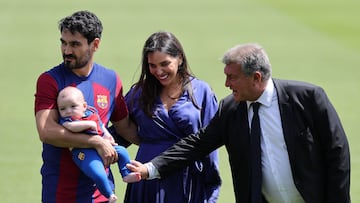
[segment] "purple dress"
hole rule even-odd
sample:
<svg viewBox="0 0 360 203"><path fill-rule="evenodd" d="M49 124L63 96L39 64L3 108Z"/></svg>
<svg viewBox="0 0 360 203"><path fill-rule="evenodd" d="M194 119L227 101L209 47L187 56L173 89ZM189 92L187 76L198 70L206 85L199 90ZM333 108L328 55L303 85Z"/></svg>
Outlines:
<svg viewBox="0 0 360 203"><path fill-rule="evenodd" d="M215 114L218 108L217 99L208 84L195 78L191 82L195 100L200 109L195 106L189 98L188 92L185 92L171 108L167 112L158 96L155 106L155 112L151 118L145 115L144 111L138 106L140 92L138 92L132 97L132 93L133 89L129 91L125 98L129 108L130 115L138 125L138 131L141 141L136 157L137 160L143 163L147 162L171 146L183 137L196 132L207 125ZM149 180L143 180L137 183L132 183L128 184L125 196L125 202L130 203L184 203L188 202L195 203L201 203L216 202L218 198L221 181L218 169L218 152L215 150L207 156L200 160L193 162L187 167L174 173L166 178ZM134 102L129 99L134 97Z"/></svg>

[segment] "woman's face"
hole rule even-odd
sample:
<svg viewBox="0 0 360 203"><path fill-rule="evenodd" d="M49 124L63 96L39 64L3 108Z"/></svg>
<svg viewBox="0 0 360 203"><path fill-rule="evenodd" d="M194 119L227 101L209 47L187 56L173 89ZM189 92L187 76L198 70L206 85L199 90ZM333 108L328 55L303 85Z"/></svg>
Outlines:
<svg viewBox="0 0 360 203"><path fill-rule="evenodd" d="M179 58L181 57L174 57L168 54L158 51L154 51L156 52L152 52L147 55L148 59L149 70L152 75L164 86L167 86L178 82L177 77L178 68L181 63L182 63L182 59Z"/></svg>

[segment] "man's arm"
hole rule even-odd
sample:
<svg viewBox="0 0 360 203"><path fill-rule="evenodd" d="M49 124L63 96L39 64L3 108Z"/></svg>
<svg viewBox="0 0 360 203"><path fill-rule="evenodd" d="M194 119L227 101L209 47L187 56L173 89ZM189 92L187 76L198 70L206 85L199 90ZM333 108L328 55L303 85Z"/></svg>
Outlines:
<svg viewBox="0 0 360 203"><path fill-rule="evenodd" d="M206 139L203 135L201 130L199 133L200 137L202 136L204 140L202 140L196 135L190 135L182 139L175 144L159 155L153 158L151 161L144 164L138 161L132 160L131 163L126 165L128 169L134 172L139 172L141 175L141 179L151 179L165 177L173 172L178 170L186 166L192 161L200 158L204 156L215 149L221 146L221 142L216 139L212 140Z"/></svg>
<svg viewBox="0 0 360 203"><path fill-rule="evenodd" d="M317 107L314 117L316 118L316 125L317 132L321 137L321 142L325 150L324 156L327 172L326 188L325 191L327 191L326 197L327 202L350 202L350 152L347 138L339 117L334 107L331 103L322 87L316 91L314 96Z"/></svg>
<svg viewBox="0 0 360 203"><path fill-rule="evenodd" d="M218 110L217 114L206 128L202 129L196 134L189 135L183 138L163 152L159 155L153 158L150 162L143 164L137 161L133 161L126 167L135 172L140 172L142 179L150 179L162 177L165 177L189 164L190 162L201 158L218 148L224 144L223 135L223 130L221 122L225 119L221 118Z"/></svg>
<svg viewBox="0 0 360 203"><path fill-rule="evenodd" d="M100 136L90 136L83 133L73 133L66 129L57 123L58 117L58 112L54 109L46 109L44 110L40 110L35 114L36 120L36 124L40 140L45 143L53 145L58 147L69 148L73 147L82 148L95 148L101 157L103 161L105 166L108 166L116 160L117 160L117 154L110 141L104 139Z"/></svg>

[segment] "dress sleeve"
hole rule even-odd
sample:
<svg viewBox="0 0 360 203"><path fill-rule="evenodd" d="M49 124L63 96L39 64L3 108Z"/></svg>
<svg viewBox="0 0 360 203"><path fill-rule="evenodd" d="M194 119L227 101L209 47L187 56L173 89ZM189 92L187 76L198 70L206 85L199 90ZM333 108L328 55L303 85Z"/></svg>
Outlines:
<svg viewBox="0 0 360 203"><path fill-rule="evenodd" d="M210 121L214 116L216 113L218 109L218 102L214 92L213 91L207 84L205 85L204 86L203 93L203 97L201 107L202 107L201 110L202 128L206 126L210 123Z"/></svg>

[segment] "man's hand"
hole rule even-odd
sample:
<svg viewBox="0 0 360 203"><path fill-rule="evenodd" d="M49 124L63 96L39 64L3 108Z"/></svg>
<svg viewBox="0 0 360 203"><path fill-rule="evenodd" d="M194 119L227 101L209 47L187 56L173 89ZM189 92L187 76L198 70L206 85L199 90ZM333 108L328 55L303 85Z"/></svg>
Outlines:
<svg viewBox="0 0 360 203"><path fill-rule="evenodd" d="M148 168L143 164L137 161L133 160L129 161L132 163L126 165L126 167L130 170L134 172L139 172L141 175L141 179L147 179L149 176Z"/></svg>
<svg viewBox="0 0 360 203"><path fill-rule="evenodd" d="M102 159L105 167L107 167L114 163L118 160L118 155L116 151L113 146L113 142L109 141L111 140L104 139L100 136L92 136L96 141L95 148Z"/></svg>

